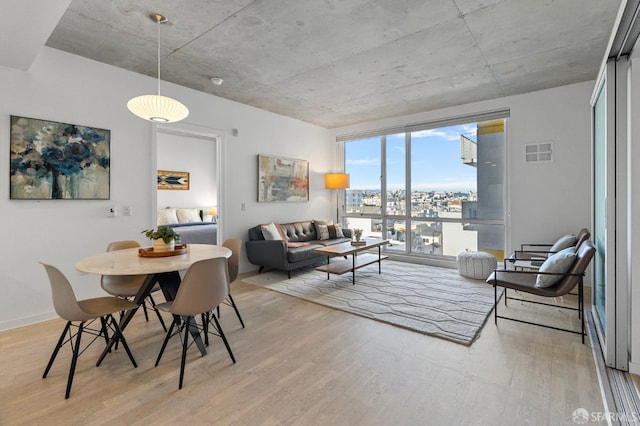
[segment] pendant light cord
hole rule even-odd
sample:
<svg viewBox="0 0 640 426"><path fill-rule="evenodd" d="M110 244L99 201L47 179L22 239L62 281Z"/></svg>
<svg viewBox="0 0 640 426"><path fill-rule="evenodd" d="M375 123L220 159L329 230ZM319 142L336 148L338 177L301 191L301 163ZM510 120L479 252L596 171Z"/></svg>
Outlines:
<svg viewBox="0 0 640 426"><path fill-rule="evenodd" d="M157 39L158 43L157 52L157 65L158 87L158 95L159 97L161 93L160 90L160 82L161 78L160 73L160 32L161 18L158 14L157 18Z"/></svg>

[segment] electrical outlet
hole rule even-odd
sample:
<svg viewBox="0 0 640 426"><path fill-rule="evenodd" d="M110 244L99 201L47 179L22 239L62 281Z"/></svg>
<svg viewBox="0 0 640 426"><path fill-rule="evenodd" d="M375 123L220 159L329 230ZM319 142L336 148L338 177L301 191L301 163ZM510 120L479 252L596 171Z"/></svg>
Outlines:
<svg viewBox="0 0 640 426"><path fill-rule="evenodd" d="M247 207L246 208L246 204L247 203L243 202L241 204L241 211L246 211Z"/></svg>
<svg viewBox="0 0 640 426"><path fill-rule="evenodd" d="M122 207L122 215L125 216L131 216L132 214L132 208L130 205L126 205Z"/></svg>

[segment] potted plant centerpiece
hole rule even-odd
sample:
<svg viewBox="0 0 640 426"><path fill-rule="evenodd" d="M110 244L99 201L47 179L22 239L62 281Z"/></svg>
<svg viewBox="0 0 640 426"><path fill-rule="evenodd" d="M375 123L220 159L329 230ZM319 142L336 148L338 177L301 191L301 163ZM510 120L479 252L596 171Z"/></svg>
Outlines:
<svg viewBox="0 0 640 426"><path fill-rule="evenodd" d="M175 243L180 241L180 236L173 228L166 226L160 226L157 230L151 229L141 231L146 237L151 239L153 243L153 252L166 252L175 250Z"/></svg>
<svg viewBox="0 0 640 426"><path fill-rule="evenodd" d="M353 233L355 237L355 241L352 241L351 244L354 245L364 245L367 243L363 240L361 240L362 235L363 231L362 229L355 228L353 231Z"/></svg>

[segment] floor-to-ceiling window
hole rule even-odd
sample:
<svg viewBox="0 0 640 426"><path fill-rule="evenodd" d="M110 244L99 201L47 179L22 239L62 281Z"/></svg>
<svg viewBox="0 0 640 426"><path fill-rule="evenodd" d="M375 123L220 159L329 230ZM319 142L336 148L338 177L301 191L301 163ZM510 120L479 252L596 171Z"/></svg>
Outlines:
<svg viewBox="0 0 640 426"><path fill-rule="evenodd" d="M626 263L628 246L626 234L627 224L627 151L628 147L627 130L627 85L628 61L626 57L608 60L599 76L591 102L592 106L593 200L593 225L592 230L596 251L594 258L592 308L596 329L606 364L611 367L623 370L628 370L629 305L628 268Z"/></svg>
<svg viewBox="0 0 640 426"><path fill-rule="evenodd" d="M505 179L505 112L499 119L428 125L408 126L401 131L393 130L377 135L344 139L345 172L350 174L351 184L345 195L345 218L348 227L363 229L366 237L390 239L387 251L405 255L452 260L455 255L464 249L488 251L500 258L504 257Z"/></svg>

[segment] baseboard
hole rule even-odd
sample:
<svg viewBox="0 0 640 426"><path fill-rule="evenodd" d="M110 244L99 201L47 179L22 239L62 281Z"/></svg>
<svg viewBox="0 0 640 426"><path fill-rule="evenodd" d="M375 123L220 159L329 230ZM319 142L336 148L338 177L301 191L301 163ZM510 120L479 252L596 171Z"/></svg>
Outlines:
<svg viewBox="0 0 640 426"><path fill-rule="evenodd" d="M26 326L53 319L57 317L57 315L53 310L48 312L42 313L25 317L0 322L0 331L5 331L20 327Z"/></svg>
<svg viewBox="0 0 640 426"><path fill-rule="evenodd" d="M629 372L633 374L640 375L640 363L633 362L629 362Z"/></svg>

